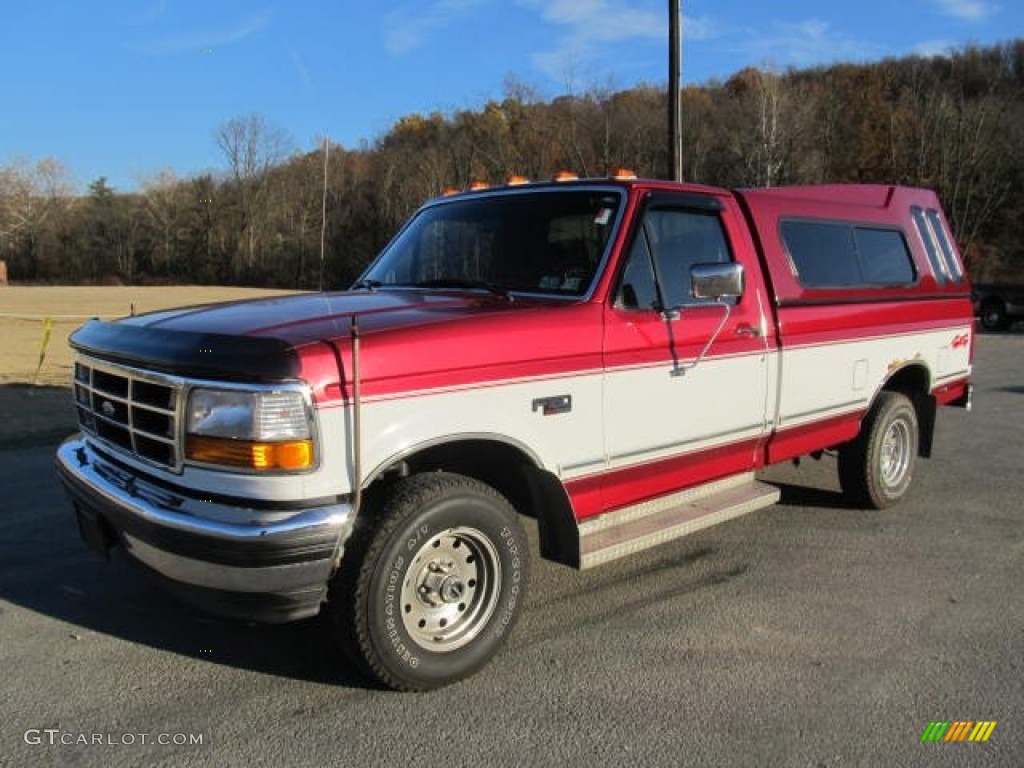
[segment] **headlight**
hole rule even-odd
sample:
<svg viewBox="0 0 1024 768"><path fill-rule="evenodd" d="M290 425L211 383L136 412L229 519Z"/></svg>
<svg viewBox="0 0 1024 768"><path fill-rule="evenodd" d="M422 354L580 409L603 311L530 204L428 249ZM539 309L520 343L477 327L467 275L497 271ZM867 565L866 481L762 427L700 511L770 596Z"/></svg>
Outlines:
<svg viewBox="0 0 1024 768"><path fill-rule="evenodd" d="M314 456L309 414L303 393L298 391L256 391L197 388L190 393L186 416L186 458L193 461L259 470L302 470L313 466Z"/></svg>
<svg viewBox="0 0 1024 768"><path fill-rule="evenodd" d="M266 440L302 439L310 437L309 422L302 393L295 391L274 392L268 391L220 390L196 388L192 391L189 400L187 419L187 433L235 439Z"/></svg>

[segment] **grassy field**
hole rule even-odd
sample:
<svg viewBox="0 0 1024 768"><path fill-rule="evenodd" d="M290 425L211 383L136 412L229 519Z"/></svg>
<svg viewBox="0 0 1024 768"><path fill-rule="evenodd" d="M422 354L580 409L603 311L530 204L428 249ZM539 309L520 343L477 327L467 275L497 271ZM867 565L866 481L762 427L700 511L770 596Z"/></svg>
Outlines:
<svg viewBox="0 0 1024 768"><path fill-rule="evenodd" d="M32 383L38 366L45 319L53 318L53 328L36 384L67 386L70 378L71 358L67 343L68 335L89 318L113 319L131 314L133 310L136 314L173 307L220 302L289 292L259 289L200 286L140 287L0 286L0 385Z"/></svg>
<svg viewBox="0 0 1024 768"><path fill-rule="evenodd" d="M75 416L69 389L72 359L68 344L69 334L91 317L110 319L173 307L221 302L261 296L280 295L291 291L201 286L148 287L66 287L0 286L0 447L21 444L27 441L56 439L75 430ZM52 332L40 366L40 357L46 317L53 320Z"/></svg>

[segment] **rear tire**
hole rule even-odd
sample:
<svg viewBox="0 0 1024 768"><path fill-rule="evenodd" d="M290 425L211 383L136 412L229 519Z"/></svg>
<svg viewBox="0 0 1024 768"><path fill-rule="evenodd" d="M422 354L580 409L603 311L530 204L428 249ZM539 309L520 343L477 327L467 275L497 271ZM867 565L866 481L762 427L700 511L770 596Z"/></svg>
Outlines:
<svg viewBox="0 0 1024 768"><path fill-rule="evenodd" d="M492 488L471 478L447 473L415 475L397 482L385 496L379 508L371 511L372 525L347 546L340 570L331 585L328 607L347 653L383 685L400 690L430 690L474 674L494 656L518 617L528 580L527 539L513 507Z"/></svg>
<svg viewBox="0 0 1024 768"><path fill-rule="evenodd" d="M997 299L990 299L985 301L982 305L980 316L980 323L985 330L992 331L997 331L1006 330L1010 325L1010 321L1007 315L1006 308L1003 302Z"/></svg>
<svg viewBox="0 0 1024 768"><path fill-rule="evenodd" d="M839 478L843 492L850 501L860 506L883 509L891 506L903 499L910 487L919 447L919 430L916 410L907 396L898 392L882 391L868 414L856 439L840 447L838 457Z"/></svg>

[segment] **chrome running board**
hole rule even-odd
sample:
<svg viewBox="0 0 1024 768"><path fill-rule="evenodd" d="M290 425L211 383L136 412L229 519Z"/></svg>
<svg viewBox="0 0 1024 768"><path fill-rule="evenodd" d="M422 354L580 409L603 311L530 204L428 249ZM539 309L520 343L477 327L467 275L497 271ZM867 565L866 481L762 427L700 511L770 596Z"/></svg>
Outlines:
<svg viewBox="0 0 1024 768"><path fill-rule="evenodd" d="M779 488L754 480L754 473L738 474L680 492L657 498L586 520L578 525L579 541L579 569L584 570L674 540L776 503L781 495Z"/></svg>

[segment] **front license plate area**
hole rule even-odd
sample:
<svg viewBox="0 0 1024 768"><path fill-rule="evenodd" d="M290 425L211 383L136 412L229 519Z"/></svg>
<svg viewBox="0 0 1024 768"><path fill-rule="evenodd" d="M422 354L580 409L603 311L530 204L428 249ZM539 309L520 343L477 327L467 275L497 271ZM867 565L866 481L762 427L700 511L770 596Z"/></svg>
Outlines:
<svg viewBox="0 0 1024 768"><path fill-rule="evenodd" d="M105 560L109 560L109 551L114 544L113 539L107 527L99 516L90 510L79 505L75 505L75 512L80 533L82 538L90 548Z"/></svg>

